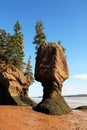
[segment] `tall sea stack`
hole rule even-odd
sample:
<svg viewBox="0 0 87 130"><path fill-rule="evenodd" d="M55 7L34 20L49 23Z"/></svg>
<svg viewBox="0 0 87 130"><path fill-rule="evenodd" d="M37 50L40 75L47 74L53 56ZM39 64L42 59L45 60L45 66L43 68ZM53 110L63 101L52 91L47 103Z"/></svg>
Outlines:
<svg viewBox="0 0 87 130"><path fill-rule="evenodd" d="M56 115L69 114L67 113L71 112L71 109L65 101L61 94L62 90L63 82L69 77L69 73L67 64L65 55L64 54L62 46L59 45L54 43L47 43L49 44L44 43L44 44L40 46L37 53L35 69L35 79L40 82L42 83L43 89L43 98L41 102L34 108L37 111L42 112L47 114Z"/></svg>

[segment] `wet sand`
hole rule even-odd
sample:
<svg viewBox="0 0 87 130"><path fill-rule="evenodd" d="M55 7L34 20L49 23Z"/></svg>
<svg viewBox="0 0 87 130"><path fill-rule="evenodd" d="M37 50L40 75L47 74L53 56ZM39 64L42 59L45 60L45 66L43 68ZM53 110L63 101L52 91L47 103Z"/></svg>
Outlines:
<svg viewBox="0 0 87 130"><path fill-rule="evenodd" d="M31 110L33 109L27 106L0 106L0 130L87 130L87 110L81 111L83 110L73 110L70 114L59 116L54 116L48 115L41 113L35 112L37 111Z"/></svg>

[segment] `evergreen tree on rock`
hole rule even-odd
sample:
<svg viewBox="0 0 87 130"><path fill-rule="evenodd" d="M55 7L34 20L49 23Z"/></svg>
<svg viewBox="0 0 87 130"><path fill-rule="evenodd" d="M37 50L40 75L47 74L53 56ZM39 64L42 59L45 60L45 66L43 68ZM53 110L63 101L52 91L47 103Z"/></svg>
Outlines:
<svg viewBox="0 0 87 130"><path fill-rule="evenodd" d="M21 69L22 67L24 55L24 37L22 33L20 32L21 28L21 27L18 21L17 21L15 25L14 24L14 29L13 42L14 48L13 61L13 66L14 64L17 68Z"/></svg>
<svg viewBox="0 0 87 130"><path fill-rule="evenodd" d="M43 29L43 24L41 20L37 22L35 27L36 35L34 37L34 42L32 43L36 44L36 52L38 50L39 46L45 42L46 38L46 37L43 31L44 27Z"/></svg>
<svg viewBox="0 0 87 130"><path fill-rule="evenodd" d="M27 66L26 64L25 75L26 75L30 78L31 84L34 82L34 79L32 71L31 60L31 56L29 56Z"/></svg>
<svg viewBox="0 0 87 130"><path fill-rule="evenodd" d="M0 57L4 57L5 56L6 48L6 44L7 34L5 30L0 29Z"/></svg>

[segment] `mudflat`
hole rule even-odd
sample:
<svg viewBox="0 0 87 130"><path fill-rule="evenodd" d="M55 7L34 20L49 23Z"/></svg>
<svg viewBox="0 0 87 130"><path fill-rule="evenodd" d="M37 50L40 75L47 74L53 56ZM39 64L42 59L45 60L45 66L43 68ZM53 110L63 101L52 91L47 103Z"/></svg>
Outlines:
<svg viewBox="0 0 87 130"><path fill-rule="evenodd" d="M74 110L70 113L65 115L59 116L53 116L37 112L33 110L32 109L32 108L28 106L0 106L0 130L87 130L87 110Z"/></svg>

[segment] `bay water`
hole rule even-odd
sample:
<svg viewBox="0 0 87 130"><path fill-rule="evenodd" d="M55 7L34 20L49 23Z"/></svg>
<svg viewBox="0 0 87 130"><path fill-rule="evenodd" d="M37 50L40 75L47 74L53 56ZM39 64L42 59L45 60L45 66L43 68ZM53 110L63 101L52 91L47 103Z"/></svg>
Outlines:
<svg viewBox="0 0 87 130"><path fill-rule="evenodd" d="M71 108L75 108L81 106L87 106L87 96L80 96L82 97L78 96L73 97L75 96L65 96L64 98L65 100ZM33 100L37 103L39 103L42 99L42 97L31 97L32 101Z"/></svg>

